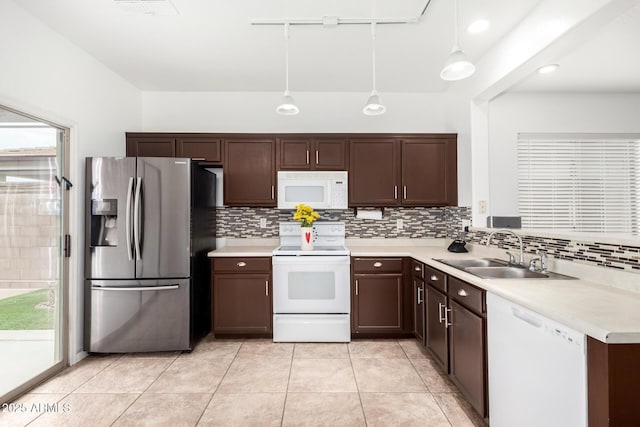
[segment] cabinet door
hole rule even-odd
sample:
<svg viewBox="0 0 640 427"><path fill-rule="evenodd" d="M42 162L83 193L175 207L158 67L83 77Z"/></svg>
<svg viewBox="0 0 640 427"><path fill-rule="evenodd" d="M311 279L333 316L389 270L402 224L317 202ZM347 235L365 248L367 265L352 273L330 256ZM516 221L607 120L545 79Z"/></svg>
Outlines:
<svg viewBox="0 0 640 427"><path fill-rule="evenodd" d="M347 170L347 141L340 139L331 139L319 138L315 140L315 148L312 156L314 165L316 170Z"/></svg>
<svg viewBox="0 0 640 427"><path fill-rule="evenodd" d="M275 190L275 139L238 139L236 140L226 140L224 144L224 204L232 206L257 206L276 207Z"/></svg>
<svg viewBox="0 0 640 427"><path fill-rule="evenodd" d="M353 332L358 333L362 332L385 333L402 333L402 300L402 274L377 274L375 275L354 275L353 303Z"/></svg>
<svg viewBox="0 0 640 427"><path fill-rule="evenodd" d="M444 317L444 310L447 308L446 303L446 296L442 293L430 286L426 286L426 326L425 337L426 347L430 350L445 372L448 372L449 363L448 350L448 339L447 328Z"/></svg>
<svg viewBox="0 0 640 427"><path fill-rule="evenodd" d="M312 167L312 140L308 138L279 138L280 151L279 149L280 170L310 170Z"/></svg>
<svg viewBox="0 0 640 427"><path fill-rule="evenodd" d="M425 286L423 281L415 278L413 280L413 296L414 300L413 315L413 332L415 336L420 342L424 344L424 332L425 326L424 322L425 318L425 299L424 290Z"/></svg>
<svg viewBox="0 0 640 427"><path fill-rule="evenodd" d="M438 139L415 139L402 141L402 204L406 206L457 206L457 154L455 138L440 138Z"/></svg>
<svg viewBox="0 0 640 427"><path fill-rule="evenodd" d="M399 142L393 139L373 139L352 140L350 144L349 195L351 206L396 206L400 204L399 191L400 173Z"/></svg>
<svg viewBox="0 0 640 427"><path fill-rule="evenodd" d="M471 404L481 416L485 417L485 374L486 370L485 349L485 320L456 302L450 300L450 335L450 349L451 355L450 376Z"/></svg>
<svg viewBox="0 0 640 427"><path fill-rule="evenodd" d="M175 138L157 137L150 137L140 138L127 136L126 143L126 157L176 157Z"/></svg>
<svg viewBox="0 0 640 427"><path fill-rule="evenodd" d="M176 140L177 157L193 158L191 159L216 163L220 163L222 161L221 154L221 140L203 137L191 137L187 138L180 138Z"/></svg>
<svg viewBox="0 0 640 427"><path fill-rule="evenodd" d="M215 274L213 282L213 333L263 334L271 332L271 321L272 317L271 302L271 286L269 274Z"/></svg>

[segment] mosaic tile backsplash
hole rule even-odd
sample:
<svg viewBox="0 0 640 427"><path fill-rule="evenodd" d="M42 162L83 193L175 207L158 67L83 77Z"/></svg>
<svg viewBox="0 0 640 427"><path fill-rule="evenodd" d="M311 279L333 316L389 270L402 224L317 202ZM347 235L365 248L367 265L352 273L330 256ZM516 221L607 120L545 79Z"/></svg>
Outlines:
<svg viewBox="0 0 640 427"><path fill-rule="evenodd" d="M374 238L457 238L463 219L471 219L471 209L467 207L445 207L441 208L385 208L382 220L357 219L353 210L335 211L320 211L322 221L345 221L347 237ZM515 230L523 239L525 253L535 254L537 250L544 249L553 258L640 273L640 247L593 242L550 238L525 235ZM217 237L250 238L277 238L279 222L291 221L292 211L280 210L268 208L225 207L216 209ZM492 241L493 245L506 250L518 249L518 243L514 237L498 233ZM484 231L465 232L465 240L472 243L485 244L489 233ZM266 218L267 228L259 228L260 218ZM403 219L403 228L398 231L396 227L397 219Z"/></svg>
<svg viewBox="0 0 640 427"><path fill-rule="evenodd" d="M327 211L318 210L323 221L341 221L346 223L346 236L364 238L445 238L451 235L457 229L463 218L469 218L469 208L451 207L443 208L384 208L383 220L373 220L356 218L353 210ZM279 222L291 221L293 211L264 208L224 207L217 210L216 219L218 237L251 238L273 238L278 237ZM260 218L266 218L267 228L259 228ZM398 230L396 226L398 219L402 219L403 228Z"/></svg>

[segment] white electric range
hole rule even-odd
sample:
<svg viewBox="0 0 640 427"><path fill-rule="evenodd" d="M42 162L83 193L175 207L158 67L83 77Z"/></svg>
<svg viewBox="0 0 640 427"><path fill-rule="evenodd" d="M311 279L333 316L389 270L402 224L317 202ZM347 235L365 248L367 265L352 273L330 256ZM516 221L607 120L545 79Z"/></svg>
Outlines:
<svg viewBox="0 0 640 427"><path fill-rule="evenodd" d="M350 329L350 252L345 246L345 224L341 222L316 222L313 227L313 250L300 250L301 234L299 223L293 222L280 223L280 246L273 251L273 342L349 342L351 334Z"/></svg>

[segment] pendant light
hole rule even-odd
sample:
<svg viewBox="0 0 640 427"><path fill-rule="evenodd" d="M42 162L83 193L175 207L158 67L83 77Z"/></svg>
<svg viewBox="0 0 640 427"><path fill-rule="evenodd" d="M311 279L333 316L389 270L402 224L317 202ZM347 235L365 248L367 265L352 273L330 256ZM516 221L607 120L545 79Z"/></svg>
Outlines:
<svg viewBox="0 0 640 427"><path fill-rule="evenodd" d="M385 113L386 107L382 104L378 93L376 89L376 69L375 28L376 23L372 21L371 26L372 48L372 72L373 88L371 93L368 99L367 103L363 109L363 114L370 116L376 116Z"/></svg>
<svg viewBox="0 0 640 427"><path fill-rule="evenodd" d="M285 22L284 26L285 48L285 92L284 92L281 104L276 108L276 113L283 115L295 115L299 113L299 109L289 91L289 24Z"/></svg>
<svg viewBox="0 0 640 427"><path fill-rule="evenodd" d="M454 0L454 20L455 40L453 48L439 76L444 80L449 81L455 81L467 78L475 72L475 67L466 57L459 44L458 37L458 9L457 0Z"/></svg>

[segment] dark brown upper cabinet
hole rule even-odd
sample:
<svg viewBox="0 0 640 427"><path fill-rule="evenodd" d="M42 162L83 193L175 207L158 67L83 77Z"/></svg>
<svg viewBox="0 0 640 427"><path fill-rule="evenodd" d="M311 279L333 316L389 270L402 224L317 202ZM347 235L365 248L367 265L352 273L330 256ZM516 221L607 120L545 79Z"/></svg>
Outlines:
<svg viewBox="0 0 640 427"><path fill-rule="evenodd" d="M283 138L279 138L279 170L347 170L347 140L337 138L307 137L287 137Z"/></svg>
<svg viewBox="0 0 640 427"><path fill-rule="evenodd" d="M350 161L349 176L349 197L351 206L399 206L401 202L400 195L400 142L392 138L368 138L366 139L354 139L350 141L349 157Z"/></svg>
<svg viewBox="0 0 640 427"><path fill-rule="evenodd" d="M276 207L275 164L276 142L275 138L266 138L252 137L248 138L228 139L223 141L224 187L224 204L231 206L253 206Z"/></svg>
<svg viewBox="0 0 640 427"><path fill-rule="evenodd" d="M222 144L221 140L217 138L197 137L189 137L187 138L180 138L176 139L176 147L177 157L181 157L190 158L194 160L220 164L222 161L221 148Z"/></svg>
<svg viewBox="0 0 640 427"><path fill-rule="evenodd" d="M443 135L406 136L395 138L353 139L350 144L350 206L442 206L457 205L457 152L455 135Z"/></svg>
<svg viewBox="0 0 640 427"><path fill-rule="evenodd" d="M457 206L457 152L455 135L447 137L421 138L414 138L402 141L401 153L402 173L402 206Z"/></svg>
<svg viewBox="0 0 640 427"><path fill-rule="evenodd" d="M126 133L126 157L176 157L176 153L175 138L163 136L155 136L152 134L142 136L138 134L134 134Z"/></svg>

